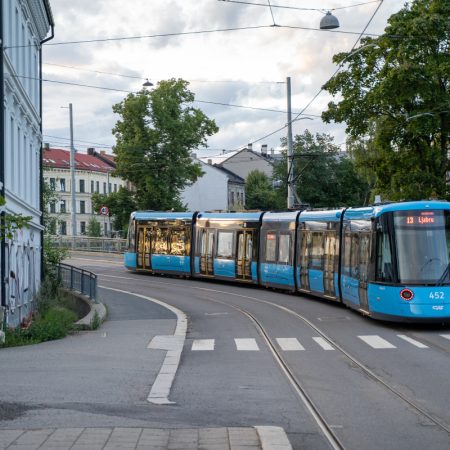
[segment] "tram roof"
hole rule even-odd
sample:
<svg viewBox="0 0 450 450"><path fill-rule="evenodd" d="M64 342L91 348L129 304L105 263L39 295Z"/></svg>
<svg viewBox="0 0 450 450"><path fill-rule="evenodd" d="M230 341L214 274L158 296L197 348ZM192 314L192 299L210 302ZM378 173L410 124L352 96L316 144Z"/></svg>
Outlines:
<svg viewBox="0 0 450 450"><path fill-rule="evenodd" d="M189 213L183 212L171 212L149 211L137 211L133 213L135 220L192 220L193 213L187 212Z"/></svg>
<svg viewBox="0 0 450 450"><path fill-rule="evenodd" d="M197 216L198 220L204 219L213 220L234 220L255 221L259 221L261 216L262 212L243 212L221 213L203 212L199 212Z"/></svg>
<svg viewBox="0 0 450 450"><path fill-rule="evenodd" d="M328 221L332 222L335 221L339 221L343 210L343 208L341 209L319 210L306 210L301 212L300 217L300 222L317 220L318 221Z"/></svg>
<svg viewBox="0 0 450 450"><path fill-rule="evenodd" d="M392 203L381 205L376 205L374 208L374 213L375 217L377 217L384 213L397 211L418 210L436 209L439 210L450 210L450 203L446 201L432 200L426 201L420 201L404 202Z"/></svg>
<svg viewBox="0 0 450 450"><path fill-rule="evenodd" d="M298 217L299 211L286 211L284 212L268 212L264 214L263 218L263 222L270 222L268 221L277 222L295 222L297 215Z"/></svg>

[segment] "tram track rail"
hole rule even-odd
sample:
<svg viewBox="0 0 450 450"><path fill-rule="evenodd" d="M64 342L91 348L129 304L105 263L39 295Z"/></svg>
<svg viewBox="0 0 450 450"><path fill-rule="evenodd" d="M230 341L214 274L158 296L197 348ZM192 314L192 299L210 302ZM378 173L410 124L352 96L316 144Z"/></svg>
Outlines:
<svg viewBox="0 0 450 450"><path fill-rule="evenodd" d="M300 320L324 339L351 362L353 367L359 368L367 377L385 389L403 402L417 414L423 417L440 429L450 435L450 425L434 415L398 389L385 381L365 364L352 355L344 348L312 322L294 310L274 302L247 295L205 287L186 285L187 289L212 293L216 293L264 304L278 309ZM243 307L230 302L214 299L208 296L200 298L209 301L230 307L238 311L249 319L263 338L276 361L301 400L316 422L331 447L335 449L344 449L345 447L336 435L332 427L327 421L322 413L286 361L278 347L271 338L269 333L255 315ZM172 283L153 280L155 284L173 286Z"/></svg>
<svg viewBox="0 0 450 450"><path fill-rule="evenodd" d="M279 304L249 296L221 291L213 290L225 294L240 297L257 302L266 304L279 309L301 320L317 333L338 351L351 361L354 367L358 368L371 379L383 387L405 403L417 413L424 417L439 428L450 435L450 427L442 420L438 418L397 389L385 381L365 364L352 355L334 340L309 320L297 312ZM283 367L294 377L296 385L301 386L301 383L297 380L289 366L263 326L253 315L242 307L225 302L209 299L209 300L234 307L250 318L252 322L256 325L258 330L268 344L272 352L275 352L278 360L282 361ZM325 420L324 427L329 428L334 437L335 434ZM319 412L318 408L314 406L318 413L318 417L323 419L323 415ZM312 402L312 401L303 388L302 389L307 399ZM339 441L336 436L338 446L342 445ZM346 448L344 447L333 447L334 448Z"/></svg>

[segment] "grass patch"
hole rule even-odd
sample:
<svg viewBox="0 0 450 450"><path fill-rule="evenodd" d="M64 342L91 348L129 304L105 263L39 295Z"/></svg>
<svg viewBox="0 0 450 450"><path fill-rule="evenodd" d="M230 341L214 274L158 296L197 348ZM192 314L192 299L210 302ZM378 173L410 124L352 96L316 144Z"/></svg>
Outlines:
<svg viewBox="0 0 450 450"><path fill-rule="evenodd" d="M75 299L68 293L62 290L58 282L52 278L48 278L43 281L38 297L37 310L34 316L33 320L29 327L25 329L20 327L14 329L8 328L4 331L6 335L5 342L1 347L10 347L33 344L66 337L74 328L74 323L78 318L75 312Z"/></svg>

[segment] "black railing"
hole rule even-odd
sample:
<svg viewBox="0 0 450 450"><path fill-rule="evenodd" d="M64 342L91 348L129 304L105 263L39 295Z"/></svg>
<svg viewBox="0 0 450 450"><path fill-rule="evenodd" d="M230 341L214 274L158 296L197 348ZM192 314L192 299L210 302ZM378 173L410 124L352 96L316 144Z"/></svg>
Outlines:
<svg viewBox="0 0 450 450"><path fill-rule="evenodd" d="M66 264L61 263L57 266L58 276L61 281L63 286L68 289L80 292L82 294L87 296L96 303L97 301L97 275L89 271Z"/></svg>

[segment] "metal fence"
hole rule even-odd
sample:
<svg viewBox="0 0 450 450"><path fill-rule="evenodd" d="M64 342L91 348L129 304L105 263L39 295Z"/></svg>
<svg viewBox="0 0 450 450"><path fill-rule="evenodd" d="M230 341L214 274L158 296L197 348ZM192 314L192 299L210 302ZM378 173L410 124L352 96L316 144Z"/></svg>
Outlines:
<svg viewBox="0 0 450 450"><path fill-rule="evenodd" d="M77 268L67 264L60 263L57 267L58 276L61 280L64 287L71 290L77 291L87 296L97 304L97 275L89 271Z"/></svg>
<svg viewBox="0 0 450 450"><path fill-rule="evenodd" d="M58 247L67 248L73 250L97 252L122 253L126 250L126 239L110 238L98 237L100 238L81 236L52 236L51 241L53 246Z"/></svg>

